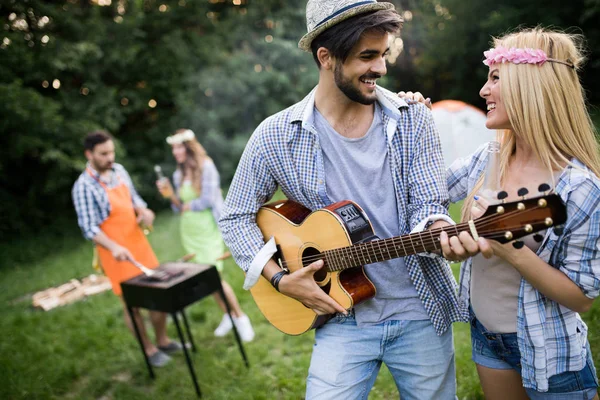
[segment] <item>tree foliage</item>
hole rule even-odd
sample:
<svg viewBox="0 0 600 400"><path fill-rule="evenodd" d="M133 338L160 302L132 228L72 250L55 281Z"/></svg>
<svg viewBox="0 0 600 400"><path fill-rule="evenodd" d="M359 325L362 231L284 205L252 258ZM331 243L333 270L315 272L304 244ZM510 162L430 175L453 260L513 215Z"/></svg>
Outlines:
<svg viewBox="0 0 600 400"><path fill-rule="evenodd" d="M297 41L305 32L304 1L266 0L6 0L0 3L1 32L0 39L0 141L0 242L14 233L35 232L64 217L74 224L70 188L84 166L81 142L86 132L100 128L109 130L117 138L118 160L129 169L143 196L154 206L161 205L153 187L153 163L172 171L173 161L164 138L178 128L187 127L193 129L219 167L225 185L230 180L247 139L262 119L300 100L317 82L318 74L311 55L297 49ZM469 0L393 0L406 20L402 36L403 52L389 68L389 76L382 82L392 90L419 90L434 99L454 98L481 105L477 94L486 74L481 52L489 47L490 37L519 26L552 25L584 33L591 51L599 47L600 33L596 22L600 13L600 0L546 1L499 0L492 3ZM598 103L600 62L593 51L583 77L592 102Z"/></svg>
<svg viewBox="0 0 600 400"><path fill-rule="evenodd" d="M430 95L435 100L447 98L459 99L472 104L482 105L478 93L486 77L487 69L482 63L482 52L491 47L491 38L522 28L530 28L540 26L553 28L576 34L583 34L587 40L588 60L582 75L583 84L588 91L590 104L599 104L600 96L595 89L600 87L600 52L600 28L597 23L600 12L600 0L576 0L565 2L560 0L534 1L504 0L490 2L455 0L401 0L397 2L403 10L410 10L412 19L406 23L403 35L405 42L403 57L399 61L403 66L398 78L410 86Z"/></svg>

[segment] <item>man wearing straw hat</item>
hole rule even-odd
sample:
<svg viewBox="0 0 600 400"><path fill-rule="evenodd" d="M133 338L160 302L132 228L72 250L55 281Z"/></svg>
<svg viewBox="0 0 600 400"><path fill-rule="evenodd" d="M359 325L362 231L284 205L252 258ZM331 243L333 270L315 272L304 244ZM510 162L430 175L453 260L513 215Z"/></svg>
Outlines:
<svg viewBox="0 0 600 400"><path fill-rule="evenodd" d="M403 21L390 3L352 0L309 0L306 11L308 32L299 42L299 48L312 54L319 69L319 84L304 100L266 119L255 131L246 147L228 194L220 223L224 238L237 262L246 272L245 289L251 288L262 274L280 292L299 301L319 314L336 314L317 331L307 381L306 397L310 399L367 399L382 363L387 365L403 399L455 399L456 385L451 323L461 319L455 291L456 283L447 264L439 257L416 255L368 265L364 269L378 291L373 298L347 311L320 289L312 275L324 265L320 260L288 275L270 258L277 251L273 238L265 244L255 221L256 212L273 194L278 186L288 198L314 211L344 199L355 201L365 210L377 236L384 238L406 234L414 230L440 227L449 223L447 212L448 201L440 143L430 112L421 104L409 105L393 93L376 85L377 80L386 74L386 56L391 35L400 31Z"/></svg>

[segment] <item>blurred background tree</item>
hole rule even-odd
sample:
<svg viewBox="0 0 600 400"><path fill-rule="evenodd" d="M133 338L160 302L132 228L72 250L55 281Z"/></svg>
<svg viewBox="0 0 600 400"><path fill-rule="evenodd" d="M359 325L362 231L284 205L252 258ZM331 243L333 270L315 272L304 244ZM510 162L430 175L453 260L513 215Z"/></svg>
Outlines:
<svg viewBox="0 0 600 400"><path fill-rule="evenodd" d="M0 3L1 34L0 39L0 207L0 243L46 230L59 232L76 224L70 197L71 186L85 165L81 142L87 131L100 128L110 131L117 139L117 160L129 169L140 191L153 207L166 207L155 192L152 164L162 164L169 173L175 167L164 137L181 127L193 129L220 169L224 186L228 185L248 137L262 119L300 100L317 83L317 70L311 55L298 50L297 41L305 32L304 1L264 0L5 0ZM381 83L392 90L418 90L435 100L453 98L484 107L478 93L488 71L482 63L482 51L489 48L490 38L521 26L552 26L585 35L590 53L583 77L591 105L600 103L600 62L596 54L600 44L600 0L529 0L500 0L490 3L473 0L393 0L405 20L403 34L393 43L387 76Z"/></svg>

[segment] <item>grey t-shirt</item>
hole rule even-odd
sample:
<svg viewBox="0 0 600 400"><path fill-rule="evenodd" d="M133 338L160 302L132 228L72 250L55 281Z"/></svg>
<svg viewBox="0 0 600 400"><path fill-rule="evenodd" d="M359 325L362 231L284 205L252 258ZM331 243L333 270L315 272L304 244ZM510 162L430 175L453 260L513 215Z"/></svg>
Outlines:
<svg viewBox="0 0 600 400"><path fill-rule="evenodd" d="M363 208L370 220L376 236L383 239L399 235L399 219L393 180L383 123L381 119L381 108L375 103L374 119L368 132L361 138L347 138L337 133L315 107L314 112L314 122L321 146L323 155L327 195L331 201L352 200ZM378 290L375 297L355 307L357 324L373 324L389 320L424 320L429 318L406 269L403 258L367 265L365 271Z"/></svg>

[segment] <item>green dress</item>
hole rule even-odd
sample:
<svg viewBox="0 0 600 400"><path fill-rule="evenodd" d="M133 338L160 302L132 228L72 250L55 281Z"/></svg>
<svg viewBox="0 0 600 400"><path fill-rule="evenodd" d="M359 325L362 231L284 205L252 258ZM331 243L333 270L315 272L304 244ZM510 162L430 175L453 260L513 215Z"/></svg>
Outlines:
<svg viewBox="0 0 600 400"><path fill-rule="evenodd" d="M220 231L214 217L211 209L208 208L201 211L186 211L181 214L180 229L182 244L187 253L195 253L195 257L191 260L197 263L215 265L217 269L221 272L223 267L223 260L215 260L224 254L224 245ZM190 202L198 197L190 181L184 181L179 189L179 198L184 203Z"/></svg>

